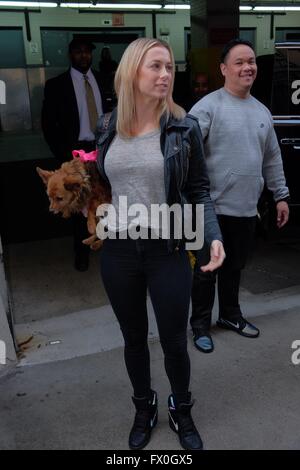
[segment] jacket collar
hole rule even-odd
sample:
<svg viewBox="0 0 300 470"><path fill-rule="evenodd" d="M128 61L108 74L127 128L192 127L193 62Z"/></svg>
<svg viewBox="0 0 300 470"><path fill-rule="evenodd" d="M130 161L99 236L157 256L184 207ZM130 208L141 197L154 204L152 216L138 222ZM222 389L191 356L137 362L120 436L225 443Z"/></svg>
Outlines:
<svg viewBox="0 0 300 470"><path fill-rule="evenodd" d="M167 113L164 113L161 118L160 121L160 125L161 131L166 130L167 130L173 127L180 128L189 128L189 125L185 118L179 120L174 118L172 115L168 117Z"/></svg>

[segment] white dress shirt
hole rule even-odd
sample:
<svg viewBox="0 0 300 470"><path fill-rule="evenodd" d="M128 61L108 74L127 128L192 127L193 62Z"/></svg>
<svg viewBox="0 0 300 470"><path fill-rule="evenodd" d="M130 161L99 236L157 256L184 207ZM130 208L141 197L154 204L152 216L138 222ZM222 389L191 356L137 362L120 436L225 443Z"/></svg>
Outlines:
<svg viewBox="0 0 300 470"><path fill-rule="evenodd" d="M88 79L93 91L97 110L99 116L103 113L102 106L102 102L100 92L95 78L90 68L85 74L83 74L71 66L71 77L73 82L77 103L79 115L80 125L80 130L78 140L82 140L91 141L95 139L95 134L91 131L89 123L89 117L87 104L86 97L86 92L84 75L87 75Z"/></svg>

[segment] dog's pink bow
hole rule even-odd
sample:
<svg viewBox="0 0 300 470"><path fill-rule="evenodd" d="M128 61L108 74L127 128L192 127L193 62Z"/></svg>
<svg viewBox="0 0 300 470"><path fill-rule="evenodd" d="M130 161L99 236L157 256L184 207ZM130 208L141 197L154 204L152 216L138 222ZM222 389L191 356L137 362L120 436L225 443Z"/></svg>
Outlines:
<svg viewBox="0 0 300 470"><path fill-rule="evenodd" d="M78 159L82 162L92 161L96 161L97 157L97 150L87 153L83 150L73 150L72 152L73 158Z"/></svg>

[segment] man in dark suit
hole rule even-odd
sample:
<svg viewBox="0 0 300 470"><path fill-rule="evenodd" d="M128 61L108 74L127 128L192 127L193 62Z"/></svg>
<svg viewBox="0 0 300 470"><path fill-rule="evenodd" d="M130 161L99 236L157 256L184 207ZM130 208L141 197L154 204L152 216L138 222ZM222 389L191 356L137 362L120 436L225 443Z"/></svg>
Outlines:
<svg viewBox="0 0 300 470"><path fill-rule="evenodd" d="M97 118L102 114L111 110L113 105L112 96L104 95L102 91L101 77L97 72L91 70L92 58L92 50L96 48L87 38L74 38L69 45L69 56L71 64L70 69L64 73L47 81L45 85L44 98L42 113L42 128L45 139L54 155L60 163L72 159L72 149L82 149L89 152L95 149L95 130ZM86 221L84 215L78 214L73 217L74 235L75 268L81 271L87 271L89 262L89 247L82 244L82 240L88 237Z"/></svg>

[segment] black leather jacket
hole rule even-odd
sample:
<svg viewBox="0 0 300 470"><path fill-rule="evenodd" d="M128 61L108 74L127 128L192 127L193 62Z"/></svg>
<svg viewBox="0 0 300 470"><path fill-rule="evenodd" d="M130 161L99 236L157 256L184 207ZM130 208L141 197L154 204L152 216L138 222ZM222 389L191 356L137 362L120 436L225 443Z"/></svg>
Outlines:
<svg viewBox="0 0 300 470"><path fill-rule="evenodd" d="M222 237L209 193L209 183L203 151L202 138L200 129L196 118L190 115L186 115L182 120L177 120L171 117L167 118L164 114L160 120L161 134L161 150L164 157L164 173L166 201L170 206L175 203L204 204L205 232L205 240L210 245L213 240L222 240ZM116 108L112 114L107 129L103 131L103 123L104 117L100 118L96 135L98 153L97 166L102 177L109 183L104 168L104 161L108 148L116 133ZM172 236L168 247L172 251L179 246L179 241Z"/></svg>

